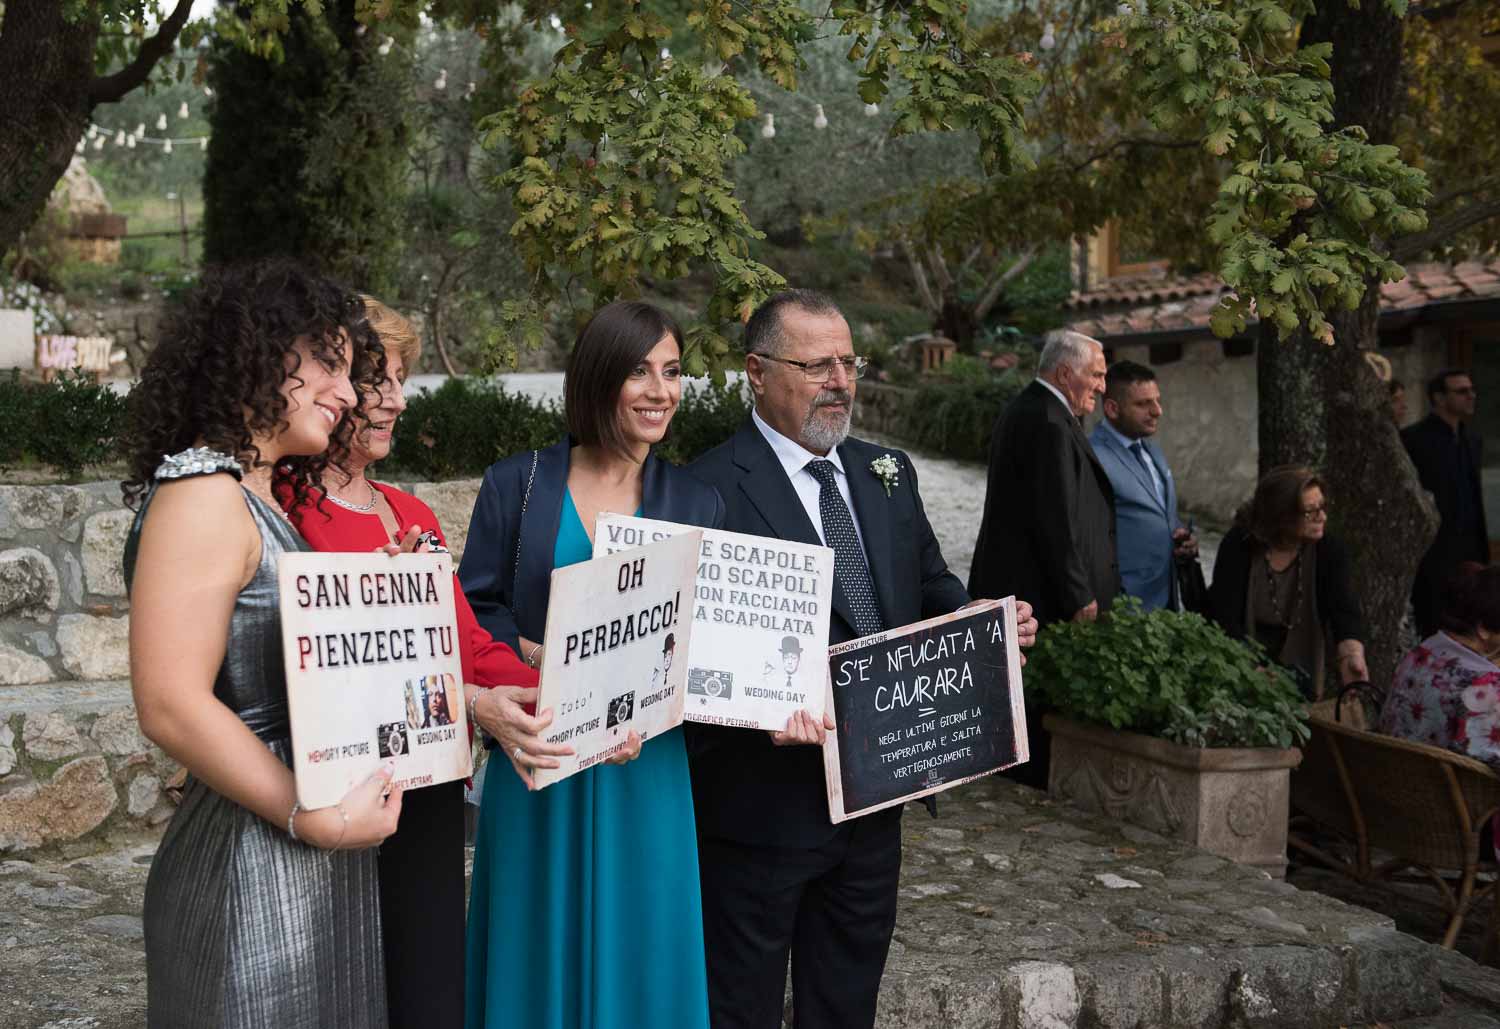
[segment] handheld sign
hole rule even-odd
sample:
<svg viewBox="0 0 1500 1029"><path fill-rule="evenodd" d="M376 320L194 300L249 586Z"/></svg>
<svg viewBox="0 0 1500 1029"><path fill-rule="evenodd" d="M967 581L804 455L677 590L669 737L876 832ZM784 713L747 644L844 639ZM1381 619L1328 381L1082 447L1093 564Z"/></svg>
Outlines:
<svg viewBox="0 0 1500 1029"><path fill-rule="evenodd" d="M298 801L307 809L333 805L390 757L396 761L393 783L409 789L469 776L471 757L456 629L452 557L446 554L286 553L278 561L283 649Z"/></svg>
<svg viewBox="0 0 1500 1029"><path fill-rule="evenodd" d="M827 736L823 751L831 821L836 823L941 791L1028 760L1014 598L1006 598L831 647L829 651L830 693L837 728Z"/></svg>
<svg viewBox="0 0 1500 1029"><path fill-rule="evenodd" d="M691 648L686 652L687 680L684 716L687 721L780 731L795 712L804 708L821 719L826 698L825 669L835 555L831 548L601 512L596 522L595 556L618 552L694 530L703 534L691 609L694 628Z"/></svg>
<svg viewBox="0 0 1500 1029"><path fill-rule="evenodd" d="M553 709L555 718L546 731L546 742L568 744L576 753L560 757L558 769L535 768L534 781L538 790L605 760L626 746L631 729L647 741L682 723L686 664L682 659L689 645L693 627L690 606L701 533L694 531L641 549L560 568L552 571L537 710Z"/></svg>

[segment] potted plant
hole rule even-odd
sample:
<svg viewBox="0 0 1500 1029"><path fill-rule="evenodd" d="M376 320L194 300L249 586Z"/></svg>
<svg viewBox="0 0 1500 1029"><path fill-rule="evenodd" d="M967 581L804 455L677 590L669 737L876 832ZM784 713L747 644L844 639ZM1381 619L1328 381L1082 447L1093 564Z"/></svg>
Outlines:
<svg viewBox="0 0 1500 1029"><path fill-rule="evenodd" d="M1167 611L1142 612L1137 602L1124 598L1106 617L1094 623L1064 623L1047 627L1027 656L1026 691L1052 709L1043 722L1052 734L1049 792L1083 806L1187 842L1218 855L1284 875L1290 772L1302 759L1296 745L1308 739L1305 705L1289 674L1269 660L1258 646L1237 641L1196 614Z"/></svg>

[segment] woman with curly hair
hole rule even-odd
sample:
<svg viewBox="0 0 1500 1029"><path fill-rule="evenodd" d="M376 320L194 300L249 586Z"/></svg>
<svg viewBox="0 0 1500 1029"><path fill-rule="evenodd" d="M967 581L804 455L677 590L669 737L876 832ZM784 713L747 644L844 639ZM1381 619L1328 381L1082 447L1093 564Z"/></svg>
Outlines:
<svg viewBox="0 0 1500 1029"><path fill-rule="evenodd" d="M130 650L134 698L142 732L191 773L185 793L152 862L144 904L149 1026L384 1027L386 1018L375 846L395 829L402 804L387 766L329 808L305 810L296 802L278 609L277 557L307 548L274 502L278 487L301 497L318 488L326 456L279 469L283 457L324 455L343 416L357 403L352 381L376 381L380 359L358 300L328 281L281 262L212 270L169 320L130 398L134 448L125 498L138 511L123 556L131 603Z"/></svg>
<svg viewBox="0 0 1500 1029"><path fill-rule="evenodd" d="M464 908L465 904L463 782L451 781L406 792L399 828L379 849L379 865L389 1021L392 1027L455 1028L464 1024ZM315 550L369 552L417 530L419 550L446 551L448 545L434 512L416 496L369 477L373 465L390 454L398 421L406 407L402 385L420 358L421 339L409 321L373 297L361 297L384 356L385 376L377 389L364 393L348 439L322 483L323 493L287 507L294 525ZM536 723L520 705L535 702L537 675L510 647L493 639L478 623L461 589L455 584L457 634L470 723L483 726L510 752L517 744L530 748L543 744L535 735ZM410 724L421 724L414 697L408 694Z"/></svg>

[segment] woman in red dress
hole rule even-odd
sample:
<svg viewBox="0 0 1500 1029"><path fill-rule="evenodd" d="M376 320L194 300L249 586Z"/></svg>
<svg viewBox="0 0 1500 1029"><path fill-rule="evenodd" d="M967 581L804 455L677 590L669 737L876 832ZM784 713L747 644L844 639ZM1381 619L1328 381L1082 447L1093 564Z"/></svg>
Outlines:
<svg viewBox="0 0 1500 1029"><path fill-rule="evenodd" d="M391 1028L461 1026L464 1021L464 841L463 784L458 781L406 791L399 829L380 846L379 865L388 1008ZM420 338L408 321L371 297L363 297L366 313L384 348L387 370L384 386L365 397L343 467L329 467L324 479L324 492L289 510L289 516L308 543L318 551L364 552L399 542L424 550L446 552L446 540L433 512L415 496L366 477L369 466L390 454L395 424L405 407L401 386L420 355ZM550 711L531 718L522 706L535 703L537 673L504 644L494 641L479 624L455 579L455 596L466 705L471 718L497 738L504 754L522 753L532 765L556 766L550 755L566 750L546 743L538 735L551 721Z"/></svg>

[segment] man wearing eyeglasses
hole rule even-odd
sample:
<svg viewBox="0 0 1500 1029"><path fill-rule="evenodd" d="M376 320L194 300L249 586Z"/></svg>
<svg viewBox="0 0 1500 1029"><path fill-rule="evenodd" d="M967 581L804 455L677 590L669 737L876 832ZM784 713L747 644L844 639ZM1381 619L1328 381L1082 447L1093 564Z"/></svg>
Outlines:
<svg viewBox="0 0 1500 1029"><path fill-rule="evenodd" d="M803 711L777 733L689 724L689 748L698 831L711 1018L714 1028L780 1029L789 953L798 1029L857 1029L874 1025L878 989L894 925L901 858L900 806L837 825L830 822L820 745L835 722ZM865 360L855 355L849 326L833 299L814 291L794 290L773 296L746 323L746 373L754 398L754 411L733 438L699 458L690 470L719 489L726 506L726 530L829 546L836 552L830 642L837 643L954 611L971 600L960 581L948 570L918 494L915 469L905 454L848 437L857 380L865 371ZM1028 608L1018 604L1021 644L1029 646L1036 629Z"/></svg>
<svg viewBox="0 0 1500 1029"><path fill-rule="evenodd" d="M1463 563L1471 561L1489 564L1489 543L1481 486L1482 440L1468 425L1475 413L1477 394L1469 372L1459 369L1445 369L1433 377L1426 386L1430 410L1427 417L1402 431L1402 440L1416 468L1422 487L1431 493L1442 520L1437 536L1421 563L1413 590L1413 605L1418 631L1424 639L1437 630L1449 581Z"/></svg>

